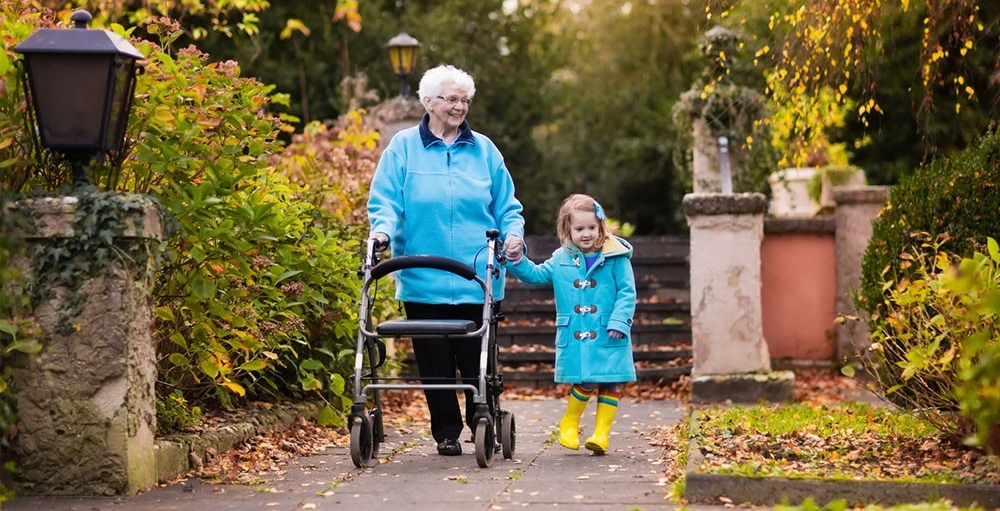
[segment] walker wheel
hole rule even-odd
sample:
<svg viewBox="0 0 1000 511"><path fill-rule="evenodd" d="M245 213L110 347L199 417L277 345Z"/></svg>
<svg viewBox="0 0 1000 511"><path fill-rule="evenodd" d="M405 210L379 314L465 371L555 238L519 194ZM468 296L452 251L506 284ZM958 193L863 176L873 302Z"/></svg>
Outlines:
<svg viewBox="0 0 1000 511"><path fill-rule="evenodd" d="M371 417L367 413L353 417L350 429L350 449L352 460L357 468L371 467L376 447L373 440L373 430Z"/></svg>
<svg viewBox="0 0 1000 511"><path fill-rule="evenodd" d="M501 422L501 427L500 438L502 450L503 459L512 459L516 446L516 423L514 413L509 411L502 411Z"/></svg>
<svg viewBox="0 0 1000 511"><path fill-rule="evenodd" d="M491 465L496 446L495 433L488 420L482 417L476 424L475 441L475 449L476 459L479 467L483 468L487 468Z"/></svg>

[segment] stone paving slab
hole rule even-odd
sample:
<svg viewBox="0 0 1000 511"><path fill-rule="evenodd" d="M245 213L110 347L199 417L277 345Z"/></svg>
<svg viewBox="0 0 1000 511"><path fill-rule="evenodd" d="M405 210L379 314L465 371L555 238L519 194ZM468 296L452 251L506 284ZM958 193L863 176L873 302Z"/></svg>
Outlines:
<svg viewBox="0 0 1000 511"><path fill-rule="evenodd" d="M440 457L426 427L420 426L412 430L387 429L388 437L379 452L380 464L364 470L353 467L348 446L332 447L312 456L295 459L283 475L264 474L257 487L207 484L194 479L129 497L89 498L24 497L3 506L8 511L156 511L202 509L214 511L242 510L361 509L376 511L392 509L423 510L485 510L558 508L588 511L631 511L675 508L665 499L670 488L663 481L662 448L649 443L652 431L679 422L686 412L684 404L671 401L631 402L623 398L613 430L609 454L597 457L586 450L570 451L555 443L557 424L565 408L565 401L548 399L534 401L502 400L502 407L515 413L516 422L516 447L513 459L507 460L497 453L490 468L481 469L476 462L473 443L464 443L462 456ZM581 422L584 438L591 433L596 406L591 402Z"/></svg>
<svg viewBox="0 0 1000 511"><path fill-rule="evenodd" d="M604 457L566 449L556 443L556 427L565 407L565 400L546 399L533 401L502 400L502 407L515 413L517 429L515 456L507 461L498 453L489 469L478 468L472 443L464 442L462 456L440 457L425 425L387 429L388 439L381 446L378 465L362 470L353 466L348 446L331 447L315 455L292 460L283 474L264 473L256 486L218 485L191 479L130 497L85 498L67 497L23 497L2 505L5 511L170 511L174 510L245 511L294 511L308 509L356 509L370 511L401 509L417 511L459 510L562 509L586 511L643 511L676 509L666 497L671 488L665 481L661 447L649 443L652 431L683 421L688 405L673 401L632 402L624 398L612 432L610 451ZM685 493L692 503L683 508L693 511L716 511L734 504L759 509L786 502L799 503L809 497L822 504L836 499L887 505L900 502L920 502L936 496L950 498L956 505L1000 508L1000 487L981 485L933 485L741 477L698 473L696 454L690 457L685 482ZM581 422L586 437L591 432L595 407L591 402Z"/></svg>

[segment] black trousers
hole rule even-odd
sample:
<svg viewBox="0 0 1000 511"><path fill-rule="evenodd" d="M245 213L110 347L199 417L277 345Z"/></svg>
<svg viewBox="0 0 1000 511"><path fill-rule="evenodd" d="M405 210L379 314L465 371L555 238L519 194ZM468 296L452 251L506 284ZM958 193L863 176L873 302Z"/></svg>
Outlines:
<svg viewBox="0 0 1000 511"><path fill-rule="evenodd" d="M420 377L425 384L450 383L456 381L456 367L465 384L478 385L481 338L435 338L413 339L413 349ZM435 441L440 442L446 439L458 440L466 423L473 432L475 408L472 391L465 391L465 422L463 422L456 390L424 390L431 421L431 432ZM471 304L448 305L404 302L405 312L408 319L467 319L475 322L478 328L482 322L483 305Z"/></svg>

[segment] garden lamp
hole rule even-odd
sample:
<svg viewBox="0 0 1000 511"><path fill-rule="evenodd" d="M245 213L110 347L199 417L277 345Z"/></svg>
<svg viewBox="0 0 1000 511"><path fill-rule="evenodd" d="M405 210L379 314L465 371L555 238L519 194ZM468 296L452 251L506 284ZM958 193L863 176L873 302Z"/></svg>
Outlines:
<svg viewBox="0 0 1000 511"><path fill-rule="evenodd" d="M74 186L87 182L86 168L92 158L112 151L120 145L124 137L135 88L136 77L143 67L137 62L145 57L120 35L104 30L86 28L92 17L87 11L78 10L70 17L74 24L72 29L41 28L13 49L23 55L25 72L23 77L34 139L40 146L60 154L72 165Z"/></svg>
<svg viewBox="0 0 1000 511"><path fill-rule="evenodd" d="M415 68L417 56L419 52L420 42L405 32L401 32L392 39L385 45L389 52L390 61L393 73L400 78L400 97L406 97L409 93L409 87L406 80Z"/></svg>

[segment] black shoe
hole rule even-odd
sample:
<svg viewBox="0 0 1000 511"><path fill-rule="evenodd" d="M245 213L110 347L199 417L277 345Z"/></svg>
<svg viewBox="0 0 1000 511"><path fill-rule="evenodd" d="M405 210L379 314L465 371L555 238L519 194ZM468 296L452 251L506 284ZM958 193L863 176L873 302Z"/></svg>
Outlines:
<svg viewBox="0 0 1000 511"><path fill-rule="evenodd" d="M462 448L456 439L447 439L438 443L437 448L439 455L448 456L456 456L462 454Z"/></svg>

